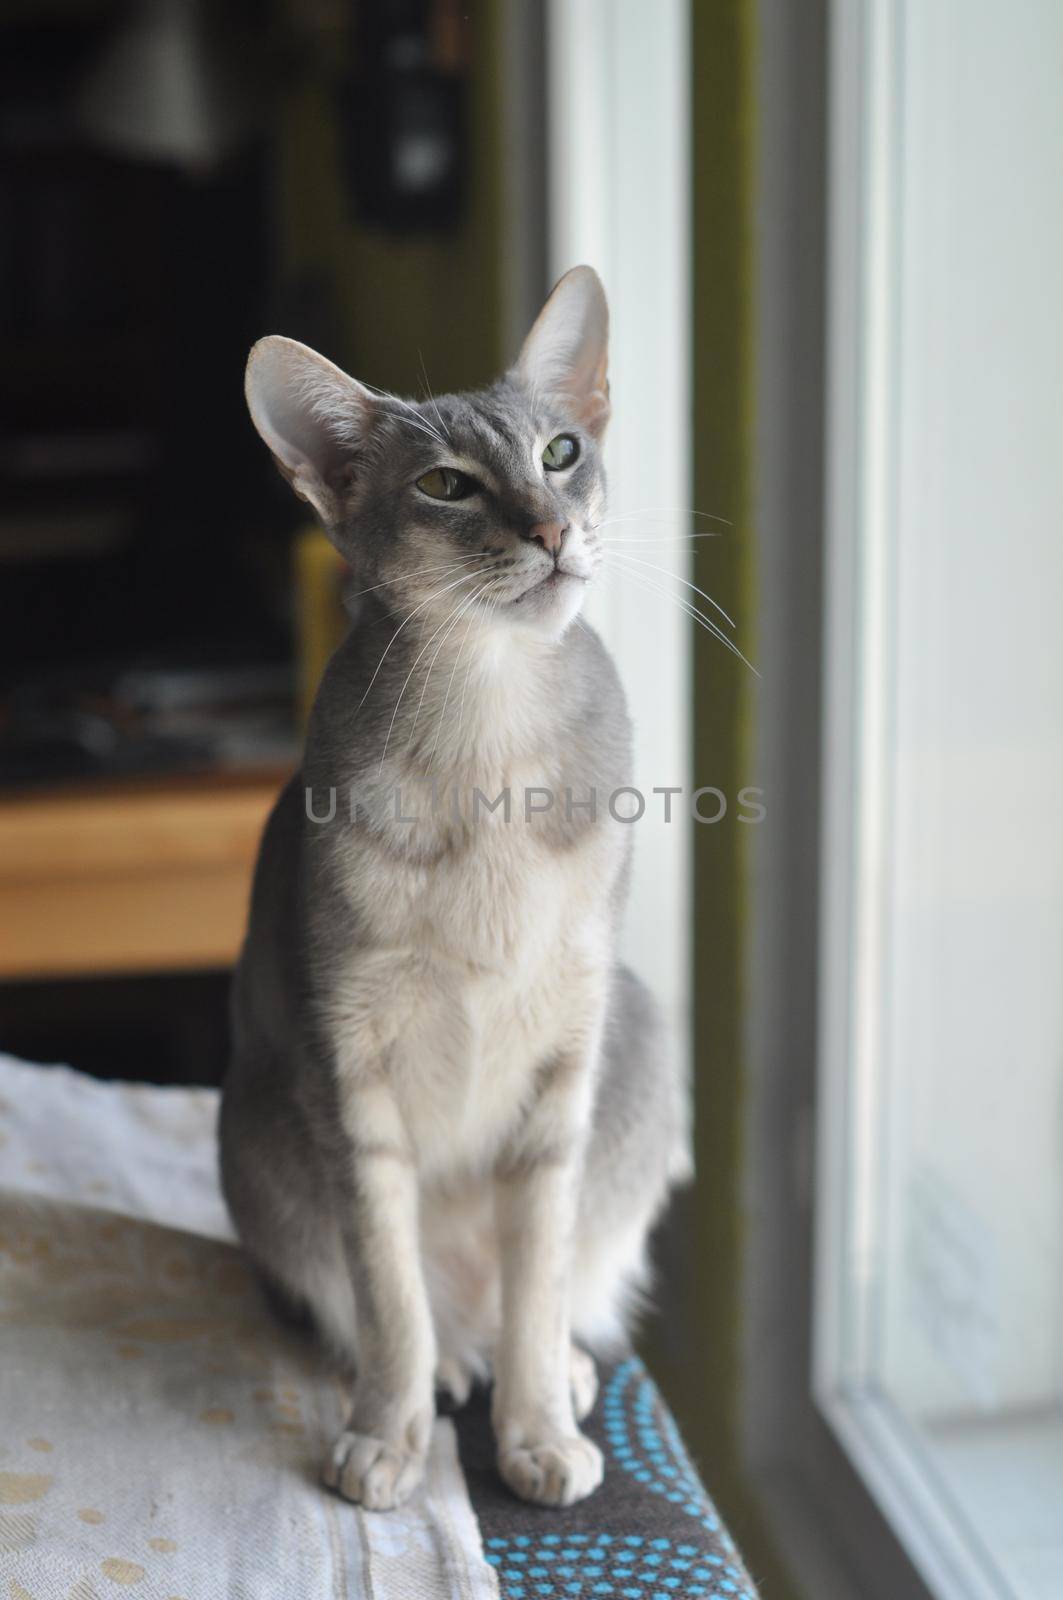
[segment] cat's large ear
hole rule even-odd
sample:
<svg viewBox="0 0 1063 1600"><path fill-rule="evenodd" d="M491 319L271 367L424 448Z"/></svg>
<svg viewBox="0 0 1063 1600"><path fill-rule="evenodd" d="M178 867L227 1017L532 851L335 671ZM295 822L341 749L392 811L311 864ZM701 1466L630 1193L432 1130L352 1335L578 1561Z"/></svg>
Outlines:
<svg viewBox="0 0 1063 1600"><path fill-rule="evenodd" d="M524 342L516 367L517 376L534 392L549 398L596 436L603 432L610 415L607 369L608 347L608 309L604 290L596 272L587 265L574 267L559 280Z"/></svg>
<svg viewBox="0 0 1063 1600"><path fill-rule="evenodd" d="M375 401L367 390L326 359L294 340L274 335L259 340L252 348L246 368L245 395L254 424L296 493L313 505L326 526L336 523L342 515L343 497L356 450L370 428Z"/></svg>

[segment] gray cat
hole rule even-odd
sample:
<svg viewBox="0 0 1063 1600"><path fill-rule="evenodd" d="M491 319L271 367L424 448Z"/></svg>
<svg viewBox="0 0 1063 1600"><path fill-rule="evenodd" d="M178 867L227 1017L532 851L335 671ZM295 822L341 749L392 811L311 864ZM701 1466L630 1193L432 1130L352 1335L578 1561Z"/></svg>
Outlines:
<svg viewBox="0 0 1063 1600"><path fill-rule="evenodd" d="M361 611L327 668L310 721L304 762L279 799L265 831L233 999L234 1051L222 1101L221 1150L224 1187L240 1236L270 1289L305 1313L355 1373L351 1416L324 1466L325 1482L369 1509L397 1506L422 1477L438 1386L459 1402L490 1372L499 1471L518 1496L547 1505L571 1505L600 1484L602 1455L577 1427L594 1402L598 1377L586 1350L619 1342L645 1272L645 1240L672 1183L688 1174L685 1090L665 1047L654 1000L614 955L634 833L607 803L631 778L631 736L622 688L606 650L577 614L598 565L604 494L600 442L608 417L606 297L594 271L579 266L557 284L510 372L486 390L416 404L371 391L307 348L280 336L260 340L248 361L246 391L253 422L298 494L310 501L353 570Z"/></svg>

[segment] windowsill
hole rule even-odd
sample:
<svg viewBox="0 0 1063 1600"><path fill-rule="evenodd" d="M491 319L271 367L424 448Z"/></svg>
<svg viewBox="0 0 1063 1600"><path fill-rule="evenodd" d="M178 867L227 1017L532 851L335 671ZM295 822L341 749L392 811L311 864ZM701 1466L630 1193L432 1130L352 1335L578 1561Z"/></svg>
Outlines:
<svg viewBox="0 0 1063 1600"><path fill-rule="evenodd" d="M992 1550L1007 1585L1022 1600L1057 1600L1063 1589L1063 1411L1048 1408L1018 1415L959 1422L941 1422L925 1425L925 1438L951 1494L980 1540Z"/></svg>

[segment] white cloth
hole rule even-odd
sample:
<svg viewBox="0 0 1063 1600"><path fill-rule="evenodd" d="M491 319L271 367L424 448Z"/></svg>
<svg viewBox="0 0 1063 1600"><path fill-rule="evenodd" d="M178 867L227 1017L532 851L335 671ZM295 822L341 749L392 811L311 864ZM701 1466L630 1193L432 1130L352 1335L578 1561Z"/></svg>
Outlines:
<svg viewBox="0 0 1063 1600"><path fill-rule="evenodd" d="M100 1083L62 1068L30 1066L0 1055L0 1597L12 1600L100 1600L125 1593L146 1600L497 1600L497 1578L483 1553L449 1421L437 1420L425 1483L401 1511L363 1513L320 1488L317 1474L328 1444L343 1424L344 1391L312 1347L274 1324L232 1239L214 1173L215 1092Z"/></svg>
<svg viewBox="0 0 1063 1600"><path fill-rule="evenodd" d="M99 1081L64 1066L35 1066L0 1054L0 1182L23 1193L100 1207L216 1239L231 1241L235 1238L219 1189L215 1137L218 1091Z"/></svg>

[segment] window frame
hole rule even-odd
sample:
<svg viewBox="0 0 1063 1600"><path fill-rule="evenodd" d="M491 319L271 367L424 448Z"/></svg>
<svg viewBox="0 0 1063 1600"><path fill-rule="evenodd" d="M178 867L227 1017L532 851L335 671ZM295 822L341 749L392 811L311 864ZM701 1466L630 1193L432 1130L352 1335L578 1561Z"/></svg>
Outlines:
<svg viewBox="0 0 1063 1600"><path fill-rule="evenodd" d="M689 0L546 0L546 208L547 260L551 282L580 261L596 266L610 299L610 373L612 413L605 442L610 511L689 506L692 448L690 417L690 219ZM680 585L627 561L634 571L631 583L601 574L586 612L615 658L626 691L634 730L635 783L646 797L646 815L636 826L630 905L622 932L622 954L662 1001L677 1050L689 1057L692 828L663 822L663 803L650 792L655 785L691 785L692 630L662 592L685 593ZM637 552L688 578L690 561L684 544ZM685 531L680 520L656 532Z"/></svg>
<svg viewBox="0 0 1063 1600"><path fill-rule="evenodd" d="M903 0L831 0L828 371L826 416L822 810L820 899L812 1379L814 1402L931 1592L945 1600L1007 1600L989 1559L950 1512L948 1492L926 1493L934 1475L913 1431L875 1382L871 1359L870 1296L856 1282L874 1234L879 1147L872 1145L883 1089L877 1057L886 1013L884 942L888 927L894 595L892 536L900 387L898 343L900 222L898 152L905 138L901 97Z"/></svg>
<svg viewBox="0 0 1063 1600"><path fill-rule="evenodd" d="M741 1450L752 1518L760 1519L793 1594L835 1600L932 1600L916 1556L864 1479L835 1423L825 1361L813 1349L813 1322L829 1289L825 1252L836 1248L840 1189L827 1152L834 1130L827 1061L848 1024L833 981L843 961L853 838L847 757L854 707L850 678L839 664L854 661L855 628L845 609L855 594L853 515L867 481L852 461L856 398L867 354L861 342L867 276L865 163L874 150L879 185L889 180L882 139L889 102L879 97L868 125L872 37L885 16L877 0L811 0L798 17L786 0L758 0L754 96L757 116L755 517L757 530L761 686L755 733L756 780L766 788L769 818L754 838L746 951L747 1017L741 1313Z"/></svg>

